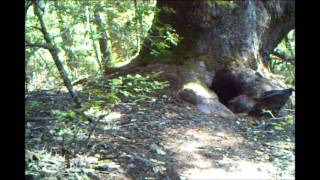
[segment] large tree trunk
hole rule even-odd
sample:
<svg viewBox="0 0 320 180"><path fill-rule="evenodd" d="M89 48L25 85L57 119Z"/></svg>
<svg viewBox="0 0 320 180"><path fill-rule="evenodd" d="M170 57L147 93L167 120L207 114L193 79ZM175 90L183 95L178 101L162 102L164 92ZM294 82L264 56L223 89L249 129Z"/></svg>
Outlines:
<svg viewBox="0 0 320 180"><path fill-rule="evenodd" d="M290 30L294 28L294 10L295 6L294 1L223 1L178 1L160 0L157 5L160 9L165 6L175 9L175 13L164 13L160 12L158 19L162 24L170 24L183 39L178 46L173 48L171 55L156 57L149 56L149 44L146 42L139 57L126 66L119 70L125 70L134 66L144 64L168 62L175 63L181 63L184 70L180 71L179 76L181 80L179 94L182 98L197 105L200 110L207 113L218 113L224 116L234 116L227 106L231 103L239 107L244 101L251 109L255 102L264 92L272 90L285 88L285 85L276 79L269 71L267 66L269 59L269 55L281 40Z"/></svg>

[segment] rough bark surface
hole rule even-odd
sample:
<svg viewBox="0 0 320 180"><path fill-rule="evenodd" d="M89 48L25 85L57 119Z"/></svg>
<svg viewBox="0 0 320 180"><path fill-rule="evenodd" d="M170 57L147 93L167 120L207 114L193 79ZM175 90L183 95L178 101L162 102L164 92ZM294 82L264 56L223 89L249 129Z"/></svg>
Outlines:
<svg viewBox="0 0 320 180"><path fill-rule="evenodd" d="M158 8L167 7L174 9L175 13L159 13L158 20L163 24L170 24L183 39L178 46L172 48L172 55L161 56L156 58L149 55L149 46L146 41L138 58L120 70L130 69L135 66L148 63L175 62L183 62L183 69L178 75L180 79L179 95L185 100L196 105L202 111L208 113L218 113L224 116L228 116L232 117L233 113L225 106L232 105L234 109L239 109L238 104L248 104L244 111L251 107L255 103L254 99L258 98L266 91L281 89L286 88L286 85L279 81L268 71L267 65L269 55L281 40L290 30L294 28L294 11L295 5L294 1L233 1L233 6L223 5L217 1L176 1L160 0L157 4Z"/></svg>

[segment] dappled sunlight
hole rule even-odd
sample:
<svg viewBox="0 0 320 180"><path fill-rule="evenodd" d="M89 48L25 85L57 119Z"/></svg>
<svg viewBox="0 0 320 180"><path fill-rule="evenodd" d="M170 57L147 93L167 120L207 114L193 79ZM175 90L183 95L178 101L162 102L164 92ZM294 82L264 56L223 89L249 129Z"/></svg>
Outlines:
<svg viewBox="0 0 320 180"><path fill-rule="evenodd" d="M181 172L181 177L188 179L247 179L245 180L254 179L276 179L279 172L278 168L268 162L253 162L245 160L233 160L229 158L224 158L218 161L218 164L223 165L229 167L226 169L217 167L213 167L204 169L198 168L194 168L186 169ZM283 179L293 179L292 176L283 174Z"/></svg>
<svg viewBox="0 0 320 180"><path fill-rule="evenodd" d="M279 169L276 165L267 161L253 161L249 160L253 152L243 147L242 144L246 139L242 137L239 137L231 132L224 130L215 131L211 129L188 129L184 127L176 129L171 129L169 128L164 131L164 141L166 145L174 154L174 158L178 161L176 165L176 170L182 179L272 179L278 177ZM292 178L292 175L281 174L282 176L288 179ZM234 155L230 156L229 152L234 152ZM294 164L290 168L294 170Z"/></svg>
<svg viewBox="0 0 320 180"><path fill-rule="evenodd" d="M114 176L119 177L126 178L123 172L125 172L123 168L121 167L119 163L108 160L99 160L99 156L77 155L75 157L68 160L70 164L68 165L73 169L66 168L66 157L58 154L53 154L44 150L38 150L28 151L27 149L26 154L27 161L32 168L32 164L37 164L41 167L43 172L49 173L53 173L62 174L71 171L79 176L82 172L93 173L95 170L91 168L96 165L96 169L101 171L105 170L109 170L108 174L109 178ZM122 172L121 176L119 173Z"/></svg>
<svg viewBox="0 0 320 180"><path fill-rule="evenodd" d="M116 121L120 119L122 119L120 118L124 115L122 113L117 111L114 111L112 112L107 116L100 121L105 122L109 122Z"/></svg>
<svg viewBox="0 0 320 180"><path fill-rule="evenodd" d="M223 160L225 155L222 153L222 149L239 149L240 144L244 139L240 137L236 137L229 132L225 131L218 131L214 132L213 130L209 131L201 129L187 129L183 127L177 129L166 129L164 132L164 141L166 145L171 151L175 153L175 158L179 161L181 166L176 169L177 171L187 175L191 174L190 178L202 178L202 176L196 177L197 173L203 173L205 174L208 169L213 169L218 168L219 160Z"/></svg>
<svg viewBox="0 0 320 180"><path fill-rule="evenodd" d="M247 161L231 161L223 160L220 162L227 161L231 166L231 162L233 167L230 167L230 170L227 170L219 168L215 168L213 167L205 169L195 168L187 169L182 172L181 171L181 176L184 180L184 178L189 179L241 179L245 180L254 179L272 179L277 177L271 177L270 174L271 172L275 172L276 168L265 163L254 163Z"/></svg>
<svg viewBox="0 0 320 180"><path fill-rule="evenodd" d="M181 145L179 149L182 151L185 151L190 153L196 151L199 146L199 143L195 142L190 142L192 143L185 143Z"/></svg>
<svg viewBox="0 0 320 180"><path fill-rule="evenodd" d="M287 1L280 3L276 0L269 3L260 3L256 1L183 1L172 2L167 0L119 1L61 1L27 0L25 4L25 173L25 179L204 179L289 179L294 177L295 143L295 101L291 102L290 106L284 106L294 89L295 58L294 3Z"/></svg>
<svg viewBox="0 0 320 180"><path fill-rule="evenodd" d="M184 90L191 90L195 93L197 94L195 95L201 96L205 98L211 98L212 96L212 94L210 94L209 90L200 84L199 83L191 82L189 83L188 83L185 85L183 87Z"/></svg>
<svg viewBox="0 0 320 180"><path fill-rule="evenodd" d="M272 154L258 146L254 146L255 142L241 135L231 128L226 119L221 119L214 115L206 115L197 111L186 104L182 106L171 103L166 99L160 99L155 102L148 102L139 104L133 103L126 103L117 105L110 114L102 119L93 132L90 140L86 142L87 137L92 128L88 126L84 136L80 138L75 148L81 150L70 158L70 169L65 169L66 162L64 156L47 158L50 160L40 159L44 163L54 162L57 170L52 170L51 174L68 173L73 176L86 174L89 178L93 174L99 174L99 177L104 177L120 179L129 179L133 177L156 177L156 179L166 179L162 177L172 177L175 173L182 179L226 179L230 178L253 179L263 178L268 179L279 177L278 172L283 174L276 163L270 161ZM40 144L41 133L34 134L34 130L29 147L33 148L35 144ZM60 141L50 142L50 149L56 153L61 152ZM285 142L265 142L265 147L284 146ZM41 109L45 106L39 101L38 105L33 103L34 109ZM31 169L32 172L45 172L47 170ZM294 164L292 163L288 171L294 172ZM278 150L276 155L283 154ZM34 129L41 125L36 126L31 124ZM48 92L44 94L51 98ZM39 93L33 95L39 98ZM28 163L30 169L33 163ZM91 113L97 112L93 109ZM281 177L291 177L281 175Z"/></svg>
<svg viewBox="0 0 320 180"><path fill-rule="evenodd" d="M170 151L174 152L174 157L177 161L176 166L176 170L182 179L186 178L187 179L270 179L278 177L279 169L276 165L267 161L253 161L249 160L253 152L245 148L242 144L246 139L240 136L238 136L232 132L225 129L218 130L214 130L210 128L196 128L198 129L181 127L176 129L167 128L164 132L164 142ZM292 178L292 175L288 175L282 174L282 177L286 177L288 179ZM234 152L234 155L230 156L229 152ZM294 166L289 168L294 169Z"/></svg>

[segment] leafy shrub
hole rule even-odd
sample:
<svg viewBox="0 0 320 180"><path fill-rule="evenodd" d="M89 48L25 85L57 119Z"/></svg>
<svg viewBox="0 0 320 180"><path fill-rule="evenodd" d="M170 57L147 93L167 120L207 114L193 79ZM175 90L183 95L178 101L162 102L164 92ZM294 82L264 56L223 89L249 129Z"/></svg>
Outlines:
<svg viewBox="0 0 320 180"><path fill-rule="evenodd" d="M67 111L53 110L51 112L53 117L57 120L56 125L53 129L52 129L48 132L56 139L64 142L65 144L62 145L68 145L70 146L76 139L77 136L78 138L80 134L84 135L84 132L81 125L85 125L89 123L88 121L83 121L83 120L75 111L71 110Z"/></svg>
<svg viewBox="0 0 320 180"><path fill-rule="evenodd" d="M109 97L109 99L112 98L119 97L122 101L126 102L131 101L137 102L149 99L152 95L152 94L169 86L168 82L161 82L153 79L154 73L153 74L144 76L142 76L138 74L133 75L129 74L125 76L120 76L117 78L109 80L110 88L110 92L108 93Z"/></svg>
<svg viewBox="0 0 320 180"><path fill-rule="evenodd" d="M161 82L154 79L162 72L154 73L145 75L135 74L134 75L130 74L107 80L102 80L95 82L98 84L94 88L90 87L88 90L95 98L96 104L99 100L103 105L107 100L107 103L112 104L122 102L138 102L146 100L151 99L153 94L169 86L169 84L167 81Z"/></svg>

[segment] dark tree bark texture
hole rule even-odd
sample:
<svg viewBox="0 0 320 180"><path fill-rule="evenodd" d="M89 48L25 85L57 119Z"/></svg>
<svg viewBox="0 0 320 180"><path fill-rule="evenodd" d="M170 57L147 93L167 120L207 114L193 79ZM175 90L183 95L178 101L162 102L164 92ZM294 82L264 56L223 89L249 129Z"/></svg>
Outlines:
<svg viewBox="0 0 320 180"><path fill-rule="evenodd" d="M178 93L183 99L196 105L202 111L208 113L217 113L223 116L233 116L233 112L228 107L232 102L233 109L240 109L233 106L247 102L248 107L253 107L256 100L264 93L271 90L280 90L288 87L277 79L270 72L267 67L269 55L287 33L294 28L295 2L287 0L279 1L272 0L256 1L252 0L240 1L232 1L236 6L221 6L218 1L178 1L160 0L156 3L159 8L166 7L174 8L175 13L166 13L160 12L158 15L158 21L162 24L170 24L183 39L178 46L174 47L170 55L162 56L156 58L149 55L149 45L146 41L139 57L126 66L119 69L124 70L143 64L149 64L169 62L177 64L183 62L181 66L183 69L177 74L181 82L174 84L180 84Z"/></svg>

